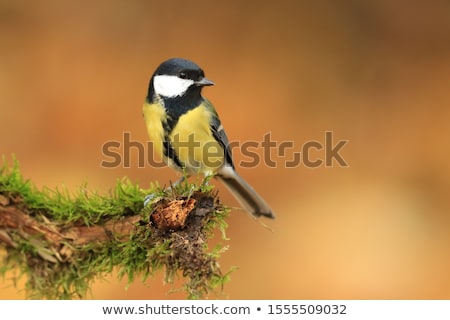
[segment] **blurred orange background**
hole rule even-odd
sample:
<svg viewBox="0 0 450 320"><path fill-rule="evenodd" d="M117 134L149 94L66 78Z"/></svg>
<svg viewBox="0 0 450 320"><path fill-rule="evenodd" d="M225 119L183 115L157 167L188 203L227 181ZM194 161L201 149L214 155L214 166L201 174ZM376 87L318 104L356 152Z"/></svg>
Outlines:
<svg viewBox="0 0 450 320"><path fill-rule="evenodd" d="M272 153L276 169L262 164L255 168L238 168L239 172L266 198L278 216L275 221L265 221L274 232L269 231L240 211L234 210L229 219L229 249L220 259L223 271L239 266L224 289L224 298L237 299L450 299L450 108L450 4L445 1L261 1L257 2L167 1L24 1L0 0L0 154L18 157L24 176L39 186L58 187L64 185L74 191L87 180L90 189L108 192L118 178L126 176L146 189L156 179L164 186L178 177L172 169L138 168L135 154L130 168L102 169L102 145L109 140L121 141L124 132L130 132L132 140L147 142L141 110L150 76L159 63L170 57L184 57L197 62L217 85L204 89L204 95L214 103L232 141L260 141L268 131L276 141L292 141L296 152L308 141L324 142L325 132L332 131L334 142L349 140L340 153L350 167L332 166L286 168L284 162L292 157L293 151L282 157ZM144 284L137 281L128 288L113 275L95 283L90 297L96 299L184 299L181 293L167 294L171 286L162 284L162 274ZM24 298L24 292L13 287L7 276L0 284L0 299ZM222 201L231 206L238 206L231 195L217 182ZM235 163L246 158L235 150ZM311 154L311 158L324 156L323 150Z"/></svg>

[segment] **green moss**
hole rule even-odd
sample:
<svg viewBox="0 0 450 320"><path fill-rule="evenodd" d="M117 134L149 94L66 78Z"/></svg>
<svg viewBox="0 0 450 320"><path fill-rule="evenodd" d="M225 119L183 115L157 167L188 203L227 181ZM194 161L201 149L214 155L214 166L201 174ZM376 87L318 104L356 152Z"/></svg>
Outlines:
<svg viewBox="0 0 450 320"><path fill-rule="evenodd" d="M22 276L26 276L26 294L30 298L65 299L85 297L93 281L117 269L120 278L126 277L129 283L139 280L144 281L164 268L167 282L173 282L174 277L181 277L185 279L183 287L187 298L204 298L229 280L229 273L222 274L217 259L225 249L219 246L210 250L207 244L207 239L213 236L214 230L220 230L225 240L226 220L229 210L219 203L213 187L204 182L199 187L186 181L168 190L156 186L151 190L144 190L127 179L118 180L115 187L106 195L88 191L86 184L73 194L64 189L48 189L38 190L31 182L23 179L17 161L10 167L5 161L0 170L0 201L0 209L10 207L18 208L36 221L61 234L71 228L105 226L109 223L119 223L128 217L138 216L132 230L124 236L105 230L107 238L102 241L91 241L80 244L68 237L63 237L57 241L53 241L38 232L30 233L0 226L0 231L6 232L13 245L0 241L1 274L13 273L13 283ZM176 230L162 230L157 228L151 218L156 206L162 206L174 200L187 200L195 199L195 207L189 214L183 227ZM155 194L151 205L143 208L143 198L150 193Z"/></svg>

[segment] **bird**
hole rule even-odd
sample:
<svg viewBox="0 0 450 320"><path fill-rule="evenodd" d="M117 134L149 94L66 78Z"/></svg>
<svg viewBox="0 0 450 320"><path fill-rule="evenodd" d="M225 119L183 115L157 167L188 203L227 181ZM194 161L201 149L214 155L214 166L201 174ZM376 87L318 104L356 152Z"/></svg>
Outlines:
<svg viewBox="0 0 450 320"><path fill-rule="evenodd" d="M161 63L156 69L150 79L146 98L143 107L144 120L149 138L153 145L153 151L170 167L184 173L179 182L194 174L201 174L206 177L213 176L222 182L245 210L256 218L263 217L274 219L275 215L267 203L237 172L232 159L232 151L229 145L229 141L216 111L212 103L202 96L202 88L214 85L214 82L206 78L203 69L193 62L183 58L171 58Z"/></svg>

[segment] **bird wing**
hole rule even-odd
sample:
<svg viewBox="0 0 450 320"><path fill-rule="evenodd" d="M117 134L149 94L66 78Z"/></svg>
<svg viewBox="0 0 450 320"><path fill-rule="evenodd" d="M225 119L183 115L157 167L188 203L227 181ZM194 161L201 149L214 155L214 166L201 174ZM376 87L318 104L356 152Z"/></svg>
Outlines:
<svg viewBox="0 0 450 320"><path fill-rule="evenodd" d="M216 111L212 104L209 100L205 99L204 104L207 109L211 112L210 126L213 136L219 143L222 147L224 151L225 160L225 164L226 164L234 168L232 157L232 151L229 145L229 141L225 131L223 127Z"/></svg>

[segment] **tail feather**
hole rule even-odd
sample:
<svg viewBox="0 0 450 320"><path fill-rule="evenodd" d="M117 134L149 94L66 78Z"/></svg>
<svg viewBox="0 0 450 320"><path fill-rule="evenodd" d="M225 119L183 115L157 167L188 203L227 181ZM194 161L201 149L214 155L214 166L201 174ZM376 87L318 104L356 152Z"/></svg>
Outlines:
<svg viewBox="0 0 450 320"><path fill-rule="evenodd" d="M268 218L274 219L275 216L271 209L264 199L241 177L237 173L234 169L228 168L226 174L220 174L215 177L222 181L227 188L234 196L244 209L256 217L264 216Z"/></svg>

